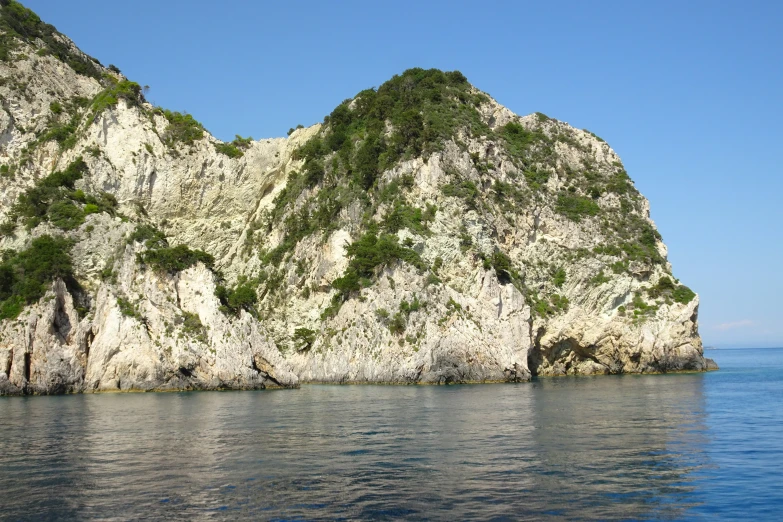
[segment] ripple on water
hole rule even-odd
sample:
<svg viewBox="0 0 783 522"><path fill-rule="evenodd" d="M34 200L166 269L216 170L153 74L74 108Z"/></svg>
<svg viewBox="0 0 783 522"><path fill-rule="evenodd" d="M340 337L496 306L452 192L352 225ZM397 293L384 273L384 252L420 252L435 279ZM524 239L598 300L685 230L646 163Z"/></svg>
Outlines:
<svg viewBox="0 0 783 522"><path fill-rule="evenodd" d="M547 517L592 519L731 518L775 519L783 505L777 478L783 451L783 350L717 352L722 371L701 375L642 376L546 379L520 385L430 387L306 386L297 391L265 392L104 395L0 399L0 500L4 517L11 519L180 519L207 518L216 520L407 519L466 519L515 520Z"/></svg>

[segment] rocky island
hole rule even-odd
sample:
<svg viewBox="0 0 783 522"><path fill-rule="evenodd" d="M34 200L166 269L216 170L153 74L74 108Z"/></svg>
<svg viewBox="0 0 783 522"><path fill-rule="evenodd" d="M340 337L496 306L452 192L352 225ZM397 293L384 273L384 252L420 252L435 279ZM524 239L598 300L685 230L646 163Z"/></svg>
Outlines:
<svg viewBox="0 0 783 522"><path fill-rule="evenodd" d="M539 113L519 117L470 84L460 72L411 69L338 105L319 125L291 129L288 138L217 140L194 117L151 105L138 84L80 51L73 42L14 0L0 0L0 40L0 394L39 394L108 391L297 387L299 383L439 383L525 381L534 376L705 371L715 364L704 358L698 330L698 296L673 276L665 245L650 218L648 201L637 191L615 151L599 137Z"/></svg>

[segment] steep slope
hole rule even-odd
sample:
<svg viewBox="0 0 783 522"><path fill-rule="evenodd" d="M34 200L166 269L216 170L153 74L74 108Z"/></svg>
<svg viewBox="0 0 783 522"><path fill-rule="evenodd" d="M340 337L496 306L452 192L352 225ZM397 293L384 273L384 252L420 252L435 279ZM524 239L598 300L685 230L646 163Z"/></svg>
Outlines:
<svg viewBox="0 0 783 522"><path fill-rule="evenodd" d="M141 87L83 54L67 39L15 2L1 1L2 53L0 64L0 186L3 260L0 276L0 393L53 393L66 391L294 386L299 382L448 382L525 380L536 375L706 370L697 328L698 297L673 277L662 241L649 217L649 203L637 192L611 147L595 136L539 114L519 117L470 85L460 73L413 69L338 106L320 125L294 130L287 139L218 141L190 116L155 108L145 101Z"/></svg>

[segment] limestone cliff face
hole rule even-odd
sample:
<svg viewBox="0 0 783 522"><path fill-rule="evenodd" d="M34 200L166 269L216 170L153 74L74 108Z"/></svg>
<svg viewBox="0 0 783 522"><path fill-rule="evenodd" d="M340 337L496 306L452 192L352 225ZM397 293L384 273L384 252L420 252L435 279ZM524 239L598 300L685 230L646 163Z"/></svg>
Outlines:
<svg viewBox="0 0 783 522"><path fill-rule="evenodd" d="M34 39L4 26L8 57L0 62L0 219L5 219L0 242L9 279L0 281L0 302L6 306L0 328L0 393L58 393L83 391L294 387L300 382L448 383L528 380L533 375L659 372L708 369L697 330L698 298L671 275L665 247L649 218L649 203L634 189L614 151L598 137L540 114L519 117L470 85L458 73L412 70L339 106L322 124L296 130L287 138L221 143L187 117L148 105L137 85L93 62L56 31ZM38 237L67 237L71 270L45 281L38 295L25 286L25 299L14 297L32 277L24 267ZM62 181L51 173L78 172L76 181Z"/></svg>

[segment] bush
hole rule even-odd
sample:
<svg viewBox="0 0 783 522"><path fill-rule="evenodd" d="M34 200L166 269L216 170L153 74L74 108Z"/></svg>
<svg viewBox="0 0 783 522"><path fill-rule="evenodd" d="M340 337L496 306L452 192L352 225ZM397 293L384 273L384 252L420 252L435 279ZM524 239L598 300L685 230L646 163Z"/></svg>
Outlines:
<svg viewBox="0 0 783 522"><path fill-rule="evenodd" d="M297 349L301 352L307 351L311 348L315 341L316 337L316 332L313 330L305 328L297 328L294 332L293 338L294 342L298 345Z"/></svg>
<svg viewBox="0 0 783 522"><path fill-rule="evenodd" d="M171 273L185 270L200 262L212 270L214 263L214 259L212 255L200 250L192 250L184 245L180 245L173 247L164 247L152 249L138 254L138 261L157 270Z"/></svg>
<svg viewBox="0 0 783 522"><path fill-rule="evenodd" d="M40 222L48 220L54 225L65 230L69 230L78 227L84 220L84 212L73 203L84 197L84 193L79 191L73 191L75 182L87 171L87 167L80 156L63 171L57 171L42 179L34 186L21 193L8 216L11 223L21 218L26 226L30 228L37 226Z"/></svg>
<svg viewBox="0 0 783 522"><path fill-rule="evenodd" d="M215 145L216 151L227 156L232 159L244 156L243 155L243 152L237 147L231 143L220 143Z"/></svg>
<svg viewBox="0 0 783 522"><path fill-rule="evenodd" d="M48 219L51 224L63 230L71 230L76 228L83 224L85 219L85 212L70 201L66 200L61 200L53 203L48 210Z"/></svg>
<svg viewBox="0 0 783 522"><path fill-rule="evenodd" d="M122 297L117 297L117 304L123 316L130 317L141 321L143 318L140 312L137 307L134 303L127 299Z"/></svg>
<svg viewBox="0 0 783 522"><path fill-rule="evenodd" d="M382 225L387 232L395 234L402 229L407 229L422 234L426 234L430 231L423 222L423 214L421 209L408 206L407 204L397 201L391 211L386 216L383 221Z"/></svg>
<svg viewBox="0 0 783 522"><path fill-rule="evenodd" d="M489 264L495 269L500 283L505 284L509 282L518 275L512 267L512 263L509 257L501 251L496 250L489 261Z"/></svg>
<svg viewBox="0 0 783 522"><path fill-rule="evenodd" d="M672 292L672 296L675 302L683 304L687 304L693 300L696 295L691 289L686 286L682 285L678 285Z"/></svg>
<svg viewBox="0 0 783 522"><path fill-rule="evenodd" d="M163 114L169 123L162 140L168 145L173 146L178 142L190 145L203 138L205 130L202 124L196 120L189 114L184 114L174 111L164 110Z"/></svg>
<svg viewBox="0 0 783 522"><path fill-rule="evenodd" d="M650 287L647 291L648 296L654 299L661 297L669 297L678 303L685 304L689 303L697 295L687 286L675 284L669 276L662 276L654 286Z"/></svg>
<svg viewBox="0 0 783 522"><path fill-rule="evenodd" d="M530 148L538 143L546 140L545 135L539 131L530 131L520 124L515 122L510 122L499 129L499 133L506 143L507 150L510 155L518 159L522 159L526 157Z"/></svg>
<svg viewBox="0 0 783 522"><path fill-rule="evenodd" d="M584 197L567 194L560 194L557 199L555 210L567 217L570 221L580 222L583 217L594 216L599 213L600 208L592 199Z"/></svg>
<svg viewBox="0 0 783 522"><path fill-rule="evenodd" d="M562 268L558 268L553 277L553 284L557 287L562 287L566 280L566 271Z"/></svg>
<svg viewBox="0 0 783 522"><path fill-rule="evenodd" d="M148 249L156 249L168 247L168 242L163 233L153 226L148 224L142 224L137 226L133 233L128 237L128 243L139 242L144 244Z"/></svg>
<svg viewBox="0 0 783 522"><path fill-rule="evenodd" d="M388 324L389 331L394 335L398 336L403 334L406 328L406 318L400 312L396 312Z"/></svg>
<svg viewBox="0 0 783 522"><path fill-rule="evenodd" d="M442 193L446 196L457 197L465 200L469 208L475 209L479 192L475 184L472 181L464 180L455 184L454 183L444 184L442 187Z"/></svg>
<svg viewBox="0 0 783 522"><path fill-rule="evenodd" d="M535 190L539 189L547 183L550 175L547 171L535 169L529 169L522 172L527 182L531 189Z"/></svg>
<svg viewBox="0 0 783 522"><path fill-rule="evenodd" d="M136 106L140 105L142 100L141 93L141 87L138 83L126 80L122 80L100 92L93 100L91 108L93 119L109 107L115 107L120 99L124 99L130 106Z"/></svg>
<svg viewBox="0 0 783 522"><path fill-rule="evenodd" d="M207 335L207 331L198 314L187 312L183 312L182 317L182 333L200 342L205 343L208 341Z"/></svg>
<svg viewBox="0 0 783 522"><path fill-rule="evenodd" d="M28 304L38 301L45 293L55 278L61 278L67 281L73 281L73 268L70 254L71 242L65 239L52 237L44 235L33 240L30 247L22 252L16 253L5 259L0 266L0 319L15 318L21 311L24 304Z"/></svg>
<svg viewBox="0 0 783 522"><path fill-rule="evenodd" d="M331 285L339 291L340 296L344 299L352 292L361 290L361 279L372 279L377 269L399 260L407 262L420 269L425 267L418 254L413 250L400 246L396 236L389 234L385 234L378 237L375 233L369 232L361 238L347 247L347 255L351 258L343 276L335 280Z"/></svg>
<svg viewBox="0 0 783 522"><path fill-rule="evenodd" d="M239 315L240 311L244 309L249 312L253 313L257 298L254 282L244 279L240 279L234 288L228 288L222 285L216 287L215 294L221 302L223 312L229 312L235 315Z"/></svg>

